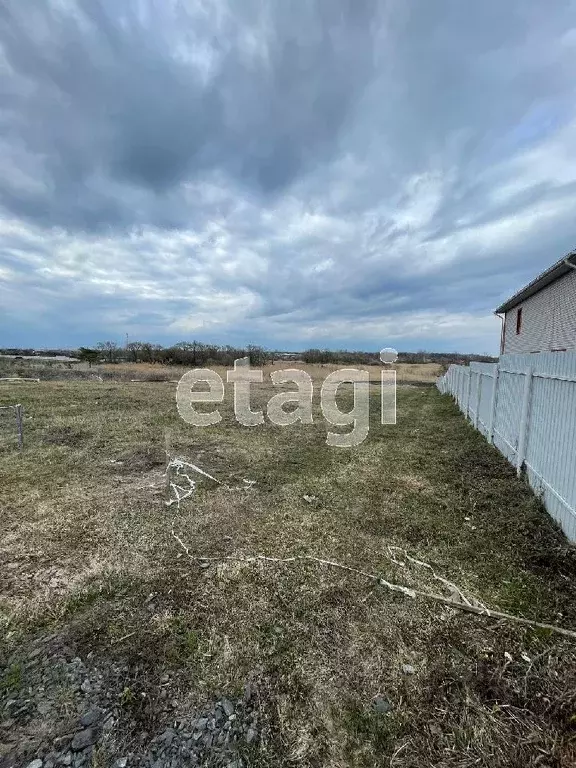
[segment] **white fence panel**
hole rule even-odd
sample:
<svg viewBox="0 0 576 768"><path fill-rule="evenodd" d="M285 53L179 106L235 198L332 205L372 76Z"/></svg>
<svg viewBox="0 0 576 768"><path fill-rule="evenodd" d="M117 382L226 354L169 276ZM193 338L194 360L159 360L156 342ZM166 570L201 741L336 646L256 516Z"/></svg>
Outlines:
<svg viewBox="0 0 576 768"><path fill-rule="evenodd" d="M484 374L480 372L480 393L479 416L477 427L484 436L488 437L488 431L490 426L490 422L492 401L492 397L494 386L494 375L492 372Z"/></svg>
<svg viewBox="0 0 576 768"><path fill-rule="evenodd" d="M523 376L509 373L501 368L499 373L495 419L493 428L494 432L493 442L512 464L515 460L520 434L520 421L522 404Z"/></svg>
<svg viewBox="0 0 576 768"><path fill-rule="evenodd" d="M548 511L559 524L570 539L576 541L576 352L558 352L532 355L503 355L497 364L472 363L470 367L453 365L436 383L440 391L452 395L463 412L477 429L517 468L518 474L525 470L530 485L542 499Z"/></svg>

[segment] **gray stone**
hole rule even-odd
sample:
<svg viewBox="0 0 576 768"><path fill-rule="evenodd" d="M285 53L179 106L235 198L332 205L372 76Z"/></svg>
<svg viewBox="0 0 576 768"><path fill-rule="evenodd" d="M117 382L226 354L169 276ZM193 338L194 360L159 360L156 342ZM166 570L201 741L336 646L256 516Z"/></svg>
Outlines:
<svg viewBox="0 0 576 768"><path fill-rule="evenodd" d="M115 726L115 722L114 718L110 715L108 715L102 726L102 730L106 732L108 732L112 731Z"/></svg>
<svg viewBox="0 0 576 768"><path fill-rule="evenodd" d="M80 687L81 691L85 693L90 693L92 689L92 686L89 679L87 677L82 683Z"/></svg>
<svg viewBox="0 0 576 768"><path fill-rule="evenodd" d="M75 734L71 744L71 749L76 752L84 749L89 746L93 745L97 739L97 732L91 728L87 728L81 731L80 731Z"/></svg>
<svg viewBox="0 0 576 768"><path fill-rule="evenodd" d="M72 762L72 754L69 752L60 757L59 761L62 765L69 766Z"/></svg>
<svg viewBox="0 0 576 768"><path fill-rule="evenodd" d="M403 664L402 666L402 670L404 674L411 675L415 673L415 668L411 665L407 664Z"/></svg>
<svg viewBox="0 0 576 768"><path fill-rule="evenodd" d="M373 707L376 712L383 714L389 712L392 708L392 706L388 700L381 696L377 696L373 702Z"/></svg>
<svg viewBox="0 0 576 768"><path fill-rule="evenodd" d="M173 729L166 729L158 738L159 741L162 741L169 747L172 743L176 734Z"/></svg>
<svg viewBox="0 0 576 768"><path fill-rule="evenodd" d="M208 724L208 718L200 718L194 723L195 730L200 731L205 730Z"/></svg>
<svg viewBox="0 0 576 768"><path fill-rule="evenodd" d="M126 757L122 757L115 760L113 764L113 768L126 768L128 762Z"/></svg>
<svg viewBox="0 0 576 768"><path fill-rule="evenodd" d="M246 742L249 744L253 742L257 737L257 733L253 728L249 728L246 735Z"/></svg>
<svg viewBox="0 0 576 768"><path fill-rule="evenodd" d="M85 727L89 727L94 725L102 719L104 713L102 709L98 707L93 707L82 715L80 722Z"/></svg>
<svg viewBox="0 0 576 768"><path fill-rule="evenodd" d="M230 700L225 698L221 700L221 705L227 717L230 717L234 712L234 705Z"/></svg>
<svg viewBox="0 0 576 768"><path fill-rule="evenodd" d="M69 733L54 739L54 746L57 750L68 745L71 740L73 736L73 733Z"/></svg>
<svg viewBox="0 0 576 768"><path fill-rule="evenodd" d="M40 759L35 759L28 764L26 768L42 768L44 762Z"/></svg>

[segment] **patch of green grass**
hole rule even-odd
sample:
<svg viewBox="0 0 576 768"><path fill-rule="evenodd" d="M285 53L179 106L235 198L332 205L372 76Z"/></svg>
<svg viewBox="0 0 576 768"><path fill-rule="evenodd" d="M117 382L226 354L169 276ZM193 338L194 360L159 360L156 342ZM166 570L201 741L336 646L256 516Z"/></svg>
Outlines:
<svg viewBox="0 0 576 768"><path fill-rule="evenodd" d="M120 706L124 708L128 708L133 707L137 701L137 697L132 688L126 686L122 691L120 695L119 700Z"/></svg>
<svg viewBox="0 0 576 768"><path fill-rule="evenodd" d="M131 586L130 582L125 579L112 577L108 577L103 580L93 580L76 591L68 595L62 607L62 613L64 617L69 618L82 613L99 602L108 602L130 591Z"/></svg>
<svg viewBox="0 0 576 768"><path fill-rule="evenodd" d="M167 663L173 666L190 665L198 662L207 648L200 631L190 625L190 616L181 613L171 620L167 631L164 648L164 655Z"/></svg>
<svg viewBox="0 0 576 768"><path fill-rule="evenodd" d="M352 702L344 711L343 720L347 735L345 747L345 752L351 764L358 766L364 766L385 765L387 757L394 751L394 746L405 730L405 725L400 716L392 711L384 714L362 708ZM374 763L375 758L381 762ZM368 744L370 749L365 749Z"/></svg>
<svg viewBox="0 0 576 768"><path fill-rule="evenodd" d="M23 666L19 663L13 663L4 672L0 679L0 689L4 694L8 694L17 692L22 688L23 682Z"/></svg>

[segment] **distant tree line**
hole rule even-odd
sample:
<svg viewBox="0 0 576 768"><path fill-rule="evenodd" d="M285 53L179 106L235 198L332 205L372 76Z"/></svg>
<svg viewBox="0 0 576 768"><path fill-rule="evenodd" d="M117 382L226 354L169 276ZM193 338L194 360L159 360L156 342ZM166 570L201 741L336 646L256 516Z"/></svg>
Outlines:
<svg viewBox="0 0 576 768"><path fill-rule="evenodd" d="M380 365L379 350L371 352L361 351L317 349L308 349L301 353L300 357L304 362L312 364L376 364ZM471 362L494 362L497 358L485 355L465 354L456 352L446 353L438 353L423 350L415 352L398 352L398 363L434 363L446 365L457 363L465 364Z"/></svg>
<svg viewBox="0 0 576 768"><path fill-rule="evenodd" d="M260 346L250 344L245 347L221 346L194 341L183 341L167 347L149 342L137 341L131 341L123 348L110 341L99 342L96 346L96 351L100 360L110 363L120 362L146 363L168 365L180 365L188 367L204 367L210 365L219 365L232 366L236 359L249 357L251 366L261 366L271 360L272 353Z"/></svg>
<svg viewBox="0 0 576 768"><path fill-rule="evenodd" d="M311 364L380 364L378 352L351 351L345 350L333 350L310 348L301 353L300 358L303 362Z"/></svg>
<svg viewBox="0 0 576 768"><path fill-rule="evenodd" d="M102 362L111 363L126 362L184 366L189 367L206 367L212 365L231 367L236 359L249 357L251 366L261 366L275 360L291 361L297 359L309 364L368 365L380 365L379 350L365 351L334 350L311 348L301 352L271 351L257 345L250 344L244 347L208 344L193 340L180 342L167 346L141 341L130 341L124 348L112 341L100 341L93 347L81 347L77 349L40 350L16 348L0 348L0 354L16 356L71 356L87 362L91 365ZM454 363L465 364L471 362L494 362L497 358L488 356L454 352L448 353L429 352L423 350L415 352L399 352L398 363L437 363L443 365Z"/></svg>

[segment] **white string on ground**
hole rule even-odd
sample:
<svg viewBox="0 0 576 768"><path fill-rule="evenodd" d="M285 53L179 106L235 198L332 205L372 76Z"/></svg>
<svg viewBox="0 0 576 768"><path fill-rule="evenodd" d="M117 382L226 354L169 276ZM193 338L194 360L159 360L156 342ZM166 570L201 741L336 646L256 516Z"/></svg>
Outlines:
<svg viewBox="0 0 576 768"><path fill-rule="evenodd" d="M296 555L284 558L279 558L261 554L253 555L233 555L214 557L193 554L174 529L175 519L172 519L171 534L191 561L201 563L232 561L248 563L267 562L279 564L289 564L297 562L309 562L353 573L374 582L390 591L400 593L412 599L418 597L440 603L453 608L478 615L509 621L527 626L541 628L576 640L576 631L494 610L488 608L475 599L468 600L459 588L451 582L437 575L429 564L412 557L404 550L398 547L388 546L389 557L394 563L405 567L405 563L394 559L393 551L403 552L406 559L416 565L430 570L434 578L449 588L453 594L449 597L387 581L379 575L330 560L310 555ZM171 469L188 482L187 488L171 481L168 486L176 495L165 502L167 506L176 505L178 512L181 503L195 492L197 484L183 469L187 468L212 480L231 491L246 490L252 487L255 481L244 480L245 488L232 488L218 480L197 466L180 458L168 458L166 470L167 479Z"/></svg>

